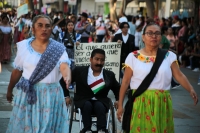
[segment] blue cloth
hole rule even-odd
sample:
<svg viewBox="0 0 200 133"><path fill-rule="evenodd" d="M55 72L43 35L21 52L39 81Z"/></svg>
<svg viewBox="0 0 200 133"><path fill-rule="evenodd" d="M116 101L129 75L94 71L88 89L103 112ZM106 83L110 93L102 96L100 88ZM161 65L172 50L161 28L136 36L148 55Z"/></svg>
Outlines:
<svg viewBox="0 0 200 133"><path fill-rule="evenodd" d="M33 88L34 84L38 83L40 81L46 77L53 69L56 65L60 58L64 52L65 51L65 47L63 45L56 41L52 39L50 39L46 50L42 55L38 63L29 80L26 79L22 77L20 81L16 84L17 89L22 89L26 94L27 92L27 102L30 104L34 104L37 100L36 93L34 89ZM32 38L33 40L35 39L33 38Z"/></svg>
<svg viewBox="0 0 200 133"><path fill-rule="evenodd" d="M13 100L14 106L13 104L13 109L6 133L68 133L69 127L69 122L66 103L65 102L63 91L59 83L38 83L34 85L33 86L34 91L35 90L37 98L38 98L35 104L30 105L27 101L27 94L22 91L24 90L17 90L17 92Z"/></svg>
<svg viewBox="0 0 200 133"><path fill-rule="evenodd" d="M134 36L135 36L136 29L136 25L131 22L127 22L129 23L131 33L130 34Z"/></svg>

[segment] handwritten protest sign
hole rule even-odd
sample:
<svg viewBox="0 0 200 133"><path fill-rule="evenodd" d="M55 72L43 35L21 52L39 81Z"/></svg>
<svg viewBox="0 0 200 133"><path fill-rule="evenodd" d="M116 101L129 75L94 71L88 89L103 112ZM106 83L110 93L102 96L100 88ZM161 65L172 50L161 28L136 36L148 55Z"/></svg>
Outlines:
<svg viewBox="0 0 200 133"><path fill-rule="evenodd" d="M106 69L114 72L117 80L119 81L120 62L121 48L121 44L119 44L115 42L116 43L82 43L78 46L76 47L74 56L75 58L75 65L78 66L89 66L90 64L90 60L91 52L95 49L97 48L104 49L105 53L106 53L106 57L104 67Z"/></svg>
<svg viewBox="0 0 200 133"><path fill-rule="evenodd" d="M28 13L28 4L25 4L17 8L17 18L18 18L23 15Z"/></svg>

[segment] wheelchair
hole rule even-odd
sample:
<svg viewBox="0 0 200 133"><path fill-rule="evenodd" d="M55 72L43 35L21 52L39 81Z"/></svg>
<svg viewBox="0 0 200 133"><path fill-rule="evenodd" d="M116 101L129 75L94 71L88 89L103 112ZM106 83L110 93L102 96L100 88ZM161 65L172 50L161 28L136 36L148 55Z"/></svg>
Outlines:
<svg viewBox="0 0 200 133"><path fill-rule="evenodd" d="M71 103L68 107L69 125L69 133L71 133L72 127L73 122L79 122L79 129L80 131L78 132L82 133L81 132L83 128L82 117L81 113L81 109L79 108L76 109L74 103L73 97L71 97ZM117 132L115 120L115 110L114 105L111 99L109 101L110 107L106 115L107 116L106 120L107 118L106 130L107 128L108 133L115 133ZM92 118L92 127L96 127L97 125L97 118L96 116L92 114L91 116ZM97 133L97 131L91 131L94 133L96 132ZM77 116L78 114L78 118Z"/></svg>

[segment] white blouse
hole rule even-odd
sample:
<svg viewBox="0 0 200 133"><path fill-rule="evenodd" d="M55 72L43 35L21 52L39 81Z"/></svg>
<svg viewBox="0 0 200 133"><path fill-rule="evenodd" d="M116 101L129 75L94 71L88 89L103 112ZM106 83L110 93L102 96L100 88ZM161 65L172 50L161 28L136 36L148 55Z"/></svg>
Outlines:
<svg viewBox="0 0 200 133"><path fill-rule="evenodd" d="M135 34L135 47L139 47L139 43L141 40L142 36L142 32L140 32L136 31Z"/></svg>
<svg viewBox="0 0 200 133"><path fill-rule="evenodd" d="M29 79L41 57L42 54L39 53L34 50L31 45L31 40L33 39L29 38L31 39L24 40L18 43L17 42L17 46L18 52L17 50L17 55L14 61L14 65L15 69L17 69L21 71L23 71L22 75L25 79ZM42 83L52 83L59 82L60 78L61 79L60 64L66 62L64 63L68 63L70 66L70 61L66 52L67 51L65 51L57 63L57 64L54 68L44 79L39 82Z"/></svg>
<svg viewBox="0 0 200 133"><path fill-rule="evenodd" d="M5 34L7 34L11 33L12 29L10 26L0 26L0 30Z"/></svg>
<svg viewBox="0 0 200 133"><path fill-rule="evenodd" d="M148 56L149 58L144 57L145 55L140 54L137 59L132 52L127 57L125 63L126 65L132 69L133 73L132 77L131 78L130 85L131 89L137 89L141 83L150 71L153 65L153 62L149 61L145 62L140 60L149 59L151 59L151 56ZM176 55L172 52L169 51L166 56L161 65L155 77L150 85L148 89L169 90L171 86L172 74L171 68L171 64L177 60L177 59Z"/></svg>

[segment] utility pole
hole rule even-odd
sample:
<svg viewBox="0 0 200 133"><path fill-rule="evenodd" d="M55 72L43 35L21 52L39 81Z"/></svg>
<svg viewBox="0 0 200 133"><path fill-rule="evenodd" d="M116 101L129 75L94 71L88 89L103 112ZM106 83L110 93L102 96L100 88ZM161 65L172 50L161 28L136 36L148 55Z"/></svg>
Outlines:
<svg viewBox="0 0 200 133"><path fill-rule="evenodd" d="M59 10L62 11L64 10L64 0L59 0Z"/></svg>
<svg viewBox="0 0 200 133"><path fill-rule="evenodd" d="M159 0L156 0L156 9L155 16L158 16L158 14L159 8L158 10L159 6Z"/></svg>

